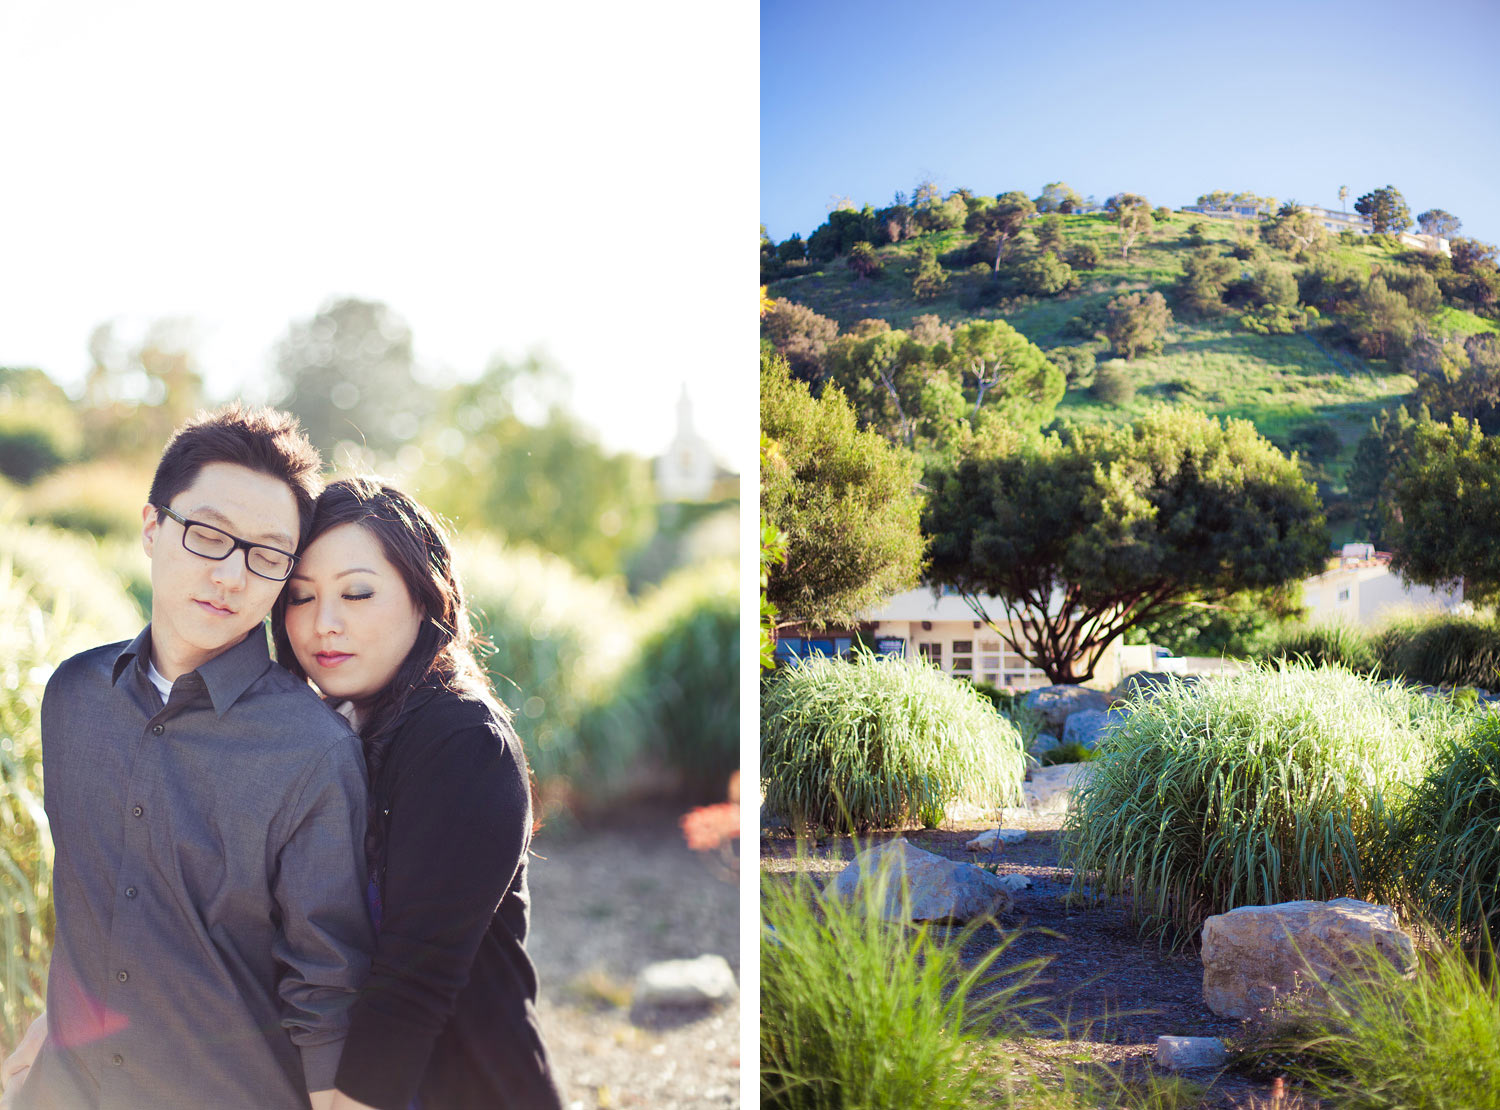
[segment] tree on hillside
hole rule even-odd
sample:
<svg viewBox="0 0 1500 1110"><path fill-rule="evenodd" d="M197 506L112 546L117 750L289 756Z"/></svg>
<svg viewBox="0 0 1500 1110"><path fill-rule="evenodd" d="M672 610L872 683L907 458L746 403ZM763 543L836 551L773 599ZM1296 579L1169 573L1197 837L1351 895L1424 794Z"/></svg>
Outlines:
<svg viewBox="0 0 1500 1110"><path fill-rule="evenodd" d="M920 578L924 543L919 527L920 501L916 492L917 466L914 456L885 442L877 433L857 430L852 410L836 387L815 401L802 384L793 381L779 356L761 354L761 431L769 442L761 482L762 519L782 533L786 554L782 564L767 567L766 600L777 608L779 628L792 623L849 626L894 593L914 586Z"/></svg>
<svg viewBox="0 0 1500 1110"><path fill-rule="evenodd" d="M1451 239L1461 229L1461 221L1455 216L1441 209L1432 209L1417 215L1417 223L1422 233Z"/></svg>
<svg viewBox="0 0 1500 1110"><path fill-rule="evenodd" d="M1465 599L1483 605L1500 599L1500 544L1495 544L1495 521L1500 519L1500 438L1485 436L1477 424L1456 416L1449 422L1436 421L1416 427L1412 452L1390 477L1391 499L1387 531L1393 554L1392 567L1411 582L1440 587L1462 579Z"/></svg>
<svg viewBox="0 0 1500 1110"><path fill-rule="evenodd" d="M1391 503L1389 479L1411 453L1415 442L1415 429L1418 423L1431 423L1431 416L1426 406L1419 407L1415 416L1402 404L1382 411L1371 420L1370 428L1356 445L1354 458L1348 472L1347 483L1350 502L1355 510L1357 522L1364 530L1357 538L1388 548L1386 507Z"/></svg>
<svg viewBox="0 0 1500 1110"><path fill-rule="evenodd" d="M971 210L964 224L965 230L978 236L976 250L987 254L992 251L994 256L994 272L998 274L1007 248L1035 212L1035 204L1020 192L1012 191L996 198L994 202Z"/></svg>
<svg viewBox="0 0 1500 1110"><path fill-rule="evenodd" d="M1050 252L1061 257L1065 247L1061 218L1054 214L1045 216L1036 222L1034 228L1038 252L1043 253Z"/></svg>
<svg viewBox="0 0 1500 1110"><path fill-rule="evenodd" d="M1055 296L1077 284L1072 268L1053 251L1048 250L1022 261L1013 271L1013 279L1022 292L1032 296L1043 297Z"/></svg>
<svg viewBox="0 0 1500 1110"><path fill-rule="evenodd" d="M1395 234L1405 230L1412 222L1409 208L1401 194L1394 186L1388 185L1357 198L1354 206L1356 212L1371 220L1374 232Z"/></svg>
<svg viewBox="0 0 1500 1110"><path fill-rule="evenodd" d="M1459 338L1440 339L1422 331L1413 340L1403 361L1403 368L1417 379L1416 401L1428 407L1437 420L1445 420L1452 416L1460 416L1476 422L1486 434L1500 434L1500 336L1488 333Z"/></svg>
<svg viewBox="0 0 1500 1110"><path fill-rule="evenodd" d="M1202 316L1224 311L1223 296L1230 282L1238 276L1240 268L1235 261L1223 256L1213 247L1203 246L1193 250L1183 259L1183 274L1178 283L1177 292L1181 304Z"/></svg>
<svg viewBox="0 0 1500 1110"><path fill-rule="evenodd" d="M915 298L921 300L929 300L938 296L947 285L948 275L939 262L936 249L930 246L923 246L918 251L917 264L912 276L912 293Z"/></svg>
<svg viewBox="0 0 1500 1110"><path fill-rule="evenodd" d="M1357 300L1350 331L1362 356L1369 358L1400 359L1416 331L1417 318L1403 294L1388 287L1384 279L1378 276L1372 278Z"/></svg>
<svg viewBox="0 0 1500 1110"><path fill-rule="evenodd" d="M1128 252L1140 235L1149 230L1153 225L1152 208L1144 197L1130 193L1121 193L1110 197L1106 204L1106 209L1116 224L1119 232L1122 258L1128 261Z"/></svg>
<svg viewBox="0 0 1500 1110"><path fill-rule="evenodd" d="M838 336L837 321L821 316L809 307L779 297L761 317L761 333L787 361L794 376L805 382L818 384L826 374L825 358L828 345Z"/></svg>
<svg viewBox="0 0 1500 1110"><path fill-rule="evenodd" d="M1289 201L1274 215L1260 224L1260 235L1269 245L1287 252L1295 259L1322 249L1327 246L1329 236L1322 224L1312 213L1293 202Z"/></svg>
<svg viewBox="0 0 1500 1110"><path fill-rule="evenodd" d="M1082 198L1069 186L1061 181L1045 185L1041 193L1034 201L1036 211L1040 213L1071 213L1083 206Z"/></svg>
<svg viewBox="0 0 1500 1110"><path fill-rule="evenodd" d="M1134 359L1137 355L1158 349L1167 329L1172 321L1171 313L1160 293L1153 292L1146 294L1138 293L1116 297L1108 303L1104 333L1116 353L1127 360Z"/></svg>
<svg viewBox="0 0 1500 1110"><path fill-rule="evenodd" d="M1087 427L1030 444L1012 442L990 452L976 451L951 470L927 479L932 488L923 523L932 540L929 581L958 590L977 617L1057 684L1090 680L1105 649L1129 629L1193 598L1214 601L1245 590L1273 588L1319 570L1329 541L1316 493L1297 467L1244 421L1220 422L1193 410L1160 408L1130 428ZM982 597L998 598L1003 613L988 613Z"/></svg>
<svg viewBox="0 0 1500 1110"><path fill-rule="evenodd" d="M854 244L847 255L847 266L855 275L856 279L877 277L882 271L882 267L871 243L863 240Z"/></svg>
<svg viewBox="0 0 1500 1110"><path fill-rule="evenodd" d="M962 373L964 386L974 385L974 415L978 414L991 394L991 403L1018 424L1038 427L1049 417L1066 390L1064 376L1047 359L1042 351L1004 321L974 320L954 330L951 348L951 364Z"/></svg>

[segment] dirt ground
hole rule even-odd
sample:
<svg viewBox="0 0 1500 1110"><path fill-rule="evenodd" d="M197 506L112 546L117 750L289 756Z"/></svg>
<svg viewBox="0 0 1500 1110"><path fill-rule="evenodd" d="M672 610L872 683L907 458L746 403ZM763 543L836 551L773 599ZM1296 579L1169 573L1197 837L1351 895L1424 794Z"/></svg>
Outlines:
<svg viewBox="0 0 1500 1110"><path fill-rule="evenodd" d="M659 1110L740 1106L740 1006L708 1012L645 1011L631 1003L635 975L655 961L721 954L739 976L739 896L731 860L687 849L678 823L682 808L647 807L628 810L583 825L546 825L534 839L531 864L532 932L528 945L542 984L538 1015L568 1107L578 1110L643 1107Z"/></svg>
<svg viewBox="0 0 1500 1110"><path fill-rule="evenodd" d="M1152 1066L1158 1035L1223 1036L1239 1030L1241 1022L1217 1017L1202 1003L1202 963L1196 949L1175 955L1137 938L1128 921L1122 899L1080 908L1063 902L1073 871L1059 866L1060 815L1005 820L1006 827L1026 828L1028 839L992 853L969 853L964 844L994 823L963 823L938 829L869 835L868 844L904 835L916 847L958 861L996 863L1000 874L1027 874L1033 886L1016 894L1014 911L1000 922L1007 933L1020 930L1001 960L1004 965L1042 956L1051 960L1034 987L1048 1001L1025 1016L1036 1035L1021 1042L1021 1050L1042 1076L1057 1075L1057 1064L1091 1061L1127 1071ZM767 872L802 870L834 875L855 855L848 837L820 840L800 862L796 841L788 835L763 834L761 867ZM1232 1074L1191 1073L1188 1077L1210 1087L1201 1107L1226 1110L1270 1102L1270 1085ZM977 957L993 948L1001 936L988 925L976 933L964 955ZM1071 1032L1065 1040L1059 1031L1063 1022Z"/></svg>

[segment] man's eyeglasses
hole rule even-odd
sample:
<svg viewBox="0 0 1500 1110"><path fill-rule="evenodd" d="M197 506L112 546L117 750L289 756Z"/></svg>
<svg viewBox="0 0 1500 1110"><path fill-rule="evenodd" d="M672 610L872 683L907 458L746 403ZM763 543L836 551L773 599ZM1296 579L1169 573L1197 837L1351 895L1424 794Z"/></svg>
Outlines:
<svg viewBox="0 0 1500 1110"><path fill-rule="evenodd" d="M221 561L242 548L246 553L246 566L249 571L267 580L282 581L288 579L298 556L267 545L251 543L214 526L184 518L166 506L152 506L183 526L182 545L190 553L212 560Z"/></svg>

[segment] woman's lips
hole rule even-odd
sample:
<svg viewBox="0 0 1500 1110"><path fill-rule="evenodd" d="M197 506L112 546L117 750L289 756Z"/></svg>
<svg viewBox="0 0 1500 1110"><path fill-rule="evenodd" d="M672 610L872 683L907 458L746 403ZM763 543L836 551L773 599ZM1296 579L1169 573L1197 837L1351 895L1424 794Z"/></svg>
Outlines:
<svg viewBox="0 0 1500 1110"><path fill-rule="evenodd" d="M352 653L332 652L317 652L315 658L321 667L328 669L336 667L347 659L352 658Z"/></svg>

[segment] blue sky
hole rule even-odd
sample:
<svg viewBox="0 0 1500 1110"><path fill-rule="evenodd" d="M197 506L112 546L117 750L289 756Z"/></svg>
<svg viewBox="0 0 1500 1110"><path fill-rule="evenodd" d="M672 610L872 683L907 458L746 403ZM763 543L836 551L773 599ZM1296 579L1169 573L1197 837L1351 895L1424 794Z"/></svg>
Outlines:
<svg viewBox="0 0 1500 1110"><path fill-rule="evenodd" d="M882 206L926 176L946 190L962 186L987 195L1018 188L1034 197L1047 182L1061 180L1098 199L1126 189L1175 208L1212 189L1244 190L1338 208L1338 186L1348 184L1350 199L1390 183L1401 191L1414 214L1441 207L1464 221L1460 234L1500 243L1500 5L1490 0L1433 0L1429 2L1197 4L1174 2L1048 4L996 2L925 9L908 3L763 0L761 8L761 218L775 241L823 222L835 196Z"/></svg>

